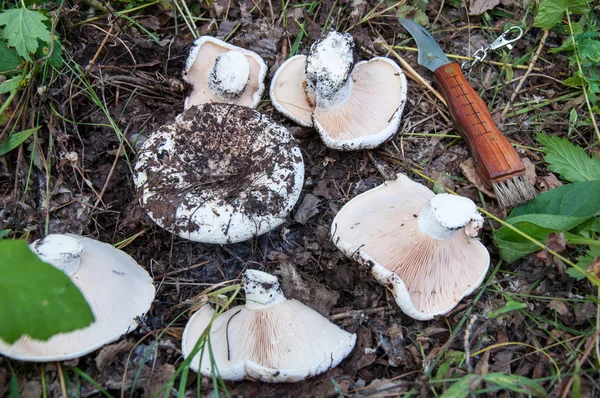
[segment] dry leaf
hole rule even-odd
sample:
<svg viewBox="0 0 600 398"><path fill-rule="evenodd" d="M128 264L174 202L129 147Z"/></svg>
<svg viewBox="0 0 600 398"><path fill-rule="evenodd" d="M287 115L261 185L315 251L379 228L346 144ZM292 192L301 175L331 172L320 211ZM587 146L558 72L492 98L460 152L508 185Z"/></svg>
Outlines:
<svg viewBox="0 0 600 398"><path fill-rule="evenodd" d="M299 223L305 225L308 220L319 212L318 207L320 200L315 196L311 194L306 194L303 199L296 212L294 216L294 220Z"/></svg>
<svg viewBox="0 0 600 398"><path fill-rule="evenodd" d="M482 14L487 11L492 9L500 4L500 0L471 0L469 8L469 15L478 15Z"/></svg>
<svg viewBox="0 0 600 398"><path fill-rule="evenodd" d="M486 186L486 184L483 180L479 175L476 170L475 162L473 158L469 158L469 159L459 165L461 170L465 176L475 187L488 196L492 198L496 198L496 196L492 190Z"/></svg>
<svg viewBox="0 0 600 398"><path fill-rule="evenodd" d="M564 235L562 231L557 234L553 232L548 235L546 242L547 249L548 248L558 253L559 253L565 250L566 249L566 245Z"/></svg>

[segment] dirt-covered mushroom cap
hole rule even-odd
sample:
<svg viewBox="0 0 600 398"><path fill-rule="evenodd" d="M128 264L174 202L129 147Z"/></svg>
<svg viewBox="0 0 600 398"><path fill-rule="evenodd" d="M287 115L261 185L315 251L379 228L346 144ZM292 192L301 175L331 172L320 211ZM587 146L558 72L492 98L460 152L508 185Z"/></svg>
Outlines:
<svg viewBox="0 0 600 398"><path fill-rule="evenodd" d="M346 332L315 311L296 300L287 300L283 295L276 277L259 271L250 270L245 273L244 288L246 295L246 305L234 307L219 315L212 324L210 331L210 341L215 364L221 377L226 380L241 380L245 378L257 379L266 382L296 382L323 373L339 364L353 349L357 336ZM199 339L208 326L213 317L213 310L208 306L204 306L190 318L182 336L182 350L184 357L188 357ZM192 360L190 367L206 376L211 377L213 370L206 345L203 354L198 353Z"/></svg>
<svg viewBox="0 0 600 398"><path fill-rule="evenodd" d="M40 258L66 273L80 290L92 310L95 320L91 325L82 329L55 335L46 341L36 340L24 335L11 345L0 340L0 354L18 360L37 362L61 361L80 357L118 339L123 335L137 328L137 319L145 314L150 308L155 296L155 290L152 279L145 270L124 252L104 243L83 236L51 234L31 244L30 247Z"/></svg>
<svg viewBox="0 0 600 398"><path fill-rule="evenodd" d="M192 90L185 100L185 109L194 105L206 103L231 103L255 108L260 101L264 88L264 80L267 70L267 66L261 57L254 52L230 44L210 36L202 36L196 40L190 50L183 75L184 80L192 85Z"/></svg>
<svg viewBox="0 0 600 398"><path fill-rule="evenodd" d="M374 148L392 136L398 129L407 94L407 84L405 76L399 66L388 58L376 57L368 61L354 62L354 42L349 34L330 31L327 35L314 43L308 55L293 57L280 66L271 83L270 96L275 107L286 116L304 126L314 125L326 145L331 148L341 150L352 150ZM305 67L304 74L300 70L303 63Z"/></svg>
<svg viewBox="0 0 600 398"><path fill-rule="evenodd" d="M303 184L304 167L300 150L288 130L261 114L249 108L230 104L204 104L189 108L176 118L174 123L163 126L147 138L138 154L134 178L142 206L157 224L183 238L201 242L221 244L239 242L264 233L282 224L298 199Z"/></svg>
<svg viewBox="0 0 600 398"><path fill-rule="evenodd" d="M475 290L483 281L489 266L489 253L479 240L475 238L483 220L471 199L447 194L436 195L426 187L411 180L404 175L399 175L396 180L387 182L354 198L341 209L334 219L331 231L334 244L349 257L370 267L375 278L381 283L392 288L398 305L408 315L416 319L425 320L446 313L456 306L461 299Z"/></svg>

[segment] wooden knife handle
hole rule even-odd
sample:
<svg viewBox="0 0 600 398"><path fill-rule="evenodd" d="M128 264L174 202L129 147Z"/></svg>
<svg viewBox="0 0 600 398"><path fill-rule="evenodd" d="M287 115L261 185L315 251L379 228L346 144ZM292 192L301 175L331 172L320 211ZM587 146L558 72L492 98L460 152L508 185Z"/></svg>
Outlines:
<svg viewBox="0 0 600 398"><path fill-rule="evenodd" d="M469 84L462 72L459 65L455 63L449 63L438 68L434 73L434 78L442 92L448 104L449 110L456 129L467 142L476 163L478 173L486 182L495 183L524 173L525 168L517 153L496 125L485 103Z"/></svg>

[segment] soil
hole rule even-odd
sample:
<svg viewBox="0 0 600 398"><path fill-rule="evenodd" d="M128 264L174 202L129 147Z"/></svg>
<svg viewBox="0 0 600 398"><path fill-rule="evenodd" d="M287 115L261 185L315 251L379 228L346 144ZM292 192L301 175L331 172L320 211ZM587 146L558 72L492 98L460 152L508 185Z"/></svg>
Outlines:
<svg viewBox="0 0 600 398"><path fill-rule="evenodd" d="M251 381L225 384L231 396L256 397L399 396L410 394L434 397L464 374L501 372L536 379L553 397L569 393L575 371L586 372L578 381L583 397L600 397L599 374L594 372L593 337L583 340L578 332L596 327L597 305L580 298L595 294L589 282L570 279L559 259L532 255L510 265L501 262L491 239L494 222L486 222L481 238L493 261L486 282L448 314L429 321L417 321L400 312L390 292L374 280L368 268L345 257L330 241L330 226L335 215L347 201L401 172L431 187L415 170L483 206L502 219L508 214L461 174L461 165L470 157L464 141L439 134L455 134L444 106L414 79L409 79L408 99L399 134L373 151L343 152L327 149L313 129L297 126L273 109L266 92L257 110L289 129L301 149L305 165L305 183L299 200L284 226L248 241L227 245L209 245L178 238L155 224L140 205L133 178L136 155L146 137L181 114L187 87L180 76L193 38L173 3L163 2L126 14L137 23L114 14L126 6L116 1L105 14L94 1L64 3L58 28L67 56L83 70L82 76L108 110L105 114L92 100L77 73L54 73L48 85L33 96L27 112L38 112L41 128L35 139L0 159L0 229L12 229L11 236L37 239L48 233L76 233L114 244L124 242L120 247L151 273L157 286L157 298L140 328L117 342L77 360L61 364L25 364L0 358L0 396L10 394L12 374L22 396L40 396L43 387L51 397L62 395L60 369L67 372L65 387L73 396L102 397L99 385L113 395L152 396L174 373L181 362L181 334L198 295L210 285L238 279L247 267L279 275L285 295L311 306L349 332L358 334L356 349L337 368L301 383L272 385ZM270 67L266 83L298 42L298 53L305 54L326 27L349 31L355 39L360 60L374 55L391 56L379 42L412 47L413 43L386 5L373 0L343 0L312 3L218 0L191 4L200 34L212 35L257 52ZM520 155L532 161L540 181L553 181L536 147L534 131L566 135L570 108L585 115L581 95L514 116L514 104L504 118L501 114L518 84L501 67L483 63L469 74L469 82L493 108L498 124L511 141L521 144ZM465 56L497 37L507 23L524 21L531 27L533 14L516 2L504 2L486 17L469 15L465 6L431 0L424 9L430 23L437 22L435 37L447 53ZM558 82L571 73L565 56L548 52L562 43L562 37L552 31L542 51L537 72L528 77L515 102L560 97L569 89ZM538 47L542 31L531 28L505 59L513 62ZM203 396L216 396L211 380L189 373L185 396L195 396L199 385ZM503 307L511 297L519 297L533 316L514 311L489 319L489 312ZM398 49L398 53L431 84L432 74L417 64L417 52ZM573 139L586 147L587 127L573 131ZM513 396L492 389L487 396ZM525 70L513 68L514 77L523 76ZM489 59L502 61L497 52ZM80 372L96 381L91 384ZM424 137L408 133L435 134Z"/></svg>

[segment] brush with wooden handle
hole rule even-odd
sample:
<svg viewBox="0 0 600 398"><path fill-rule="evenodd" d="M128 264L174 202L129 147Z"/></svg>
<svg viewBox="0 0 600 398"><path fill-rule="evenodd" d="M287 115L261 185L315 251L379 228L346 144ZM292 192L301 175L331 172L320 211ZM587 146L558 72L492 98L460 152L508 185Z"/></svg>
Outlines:
<svg viewBox="0 0 600 398"><path fill-rule="evenodd" d="M458 64L450 62L443 51L427 30L411 20L399 18L400 22L413 36L419 48L418 63L434 72L434 78L443 95L446 100L454 126L466 141L476 164L477 173L494 191L501 206L506 207L512 207L532 199L537 195L535 188L528 182L524 174L525 168L517 153L496 125L485 103L469 84L461 70Z"/></svg>

